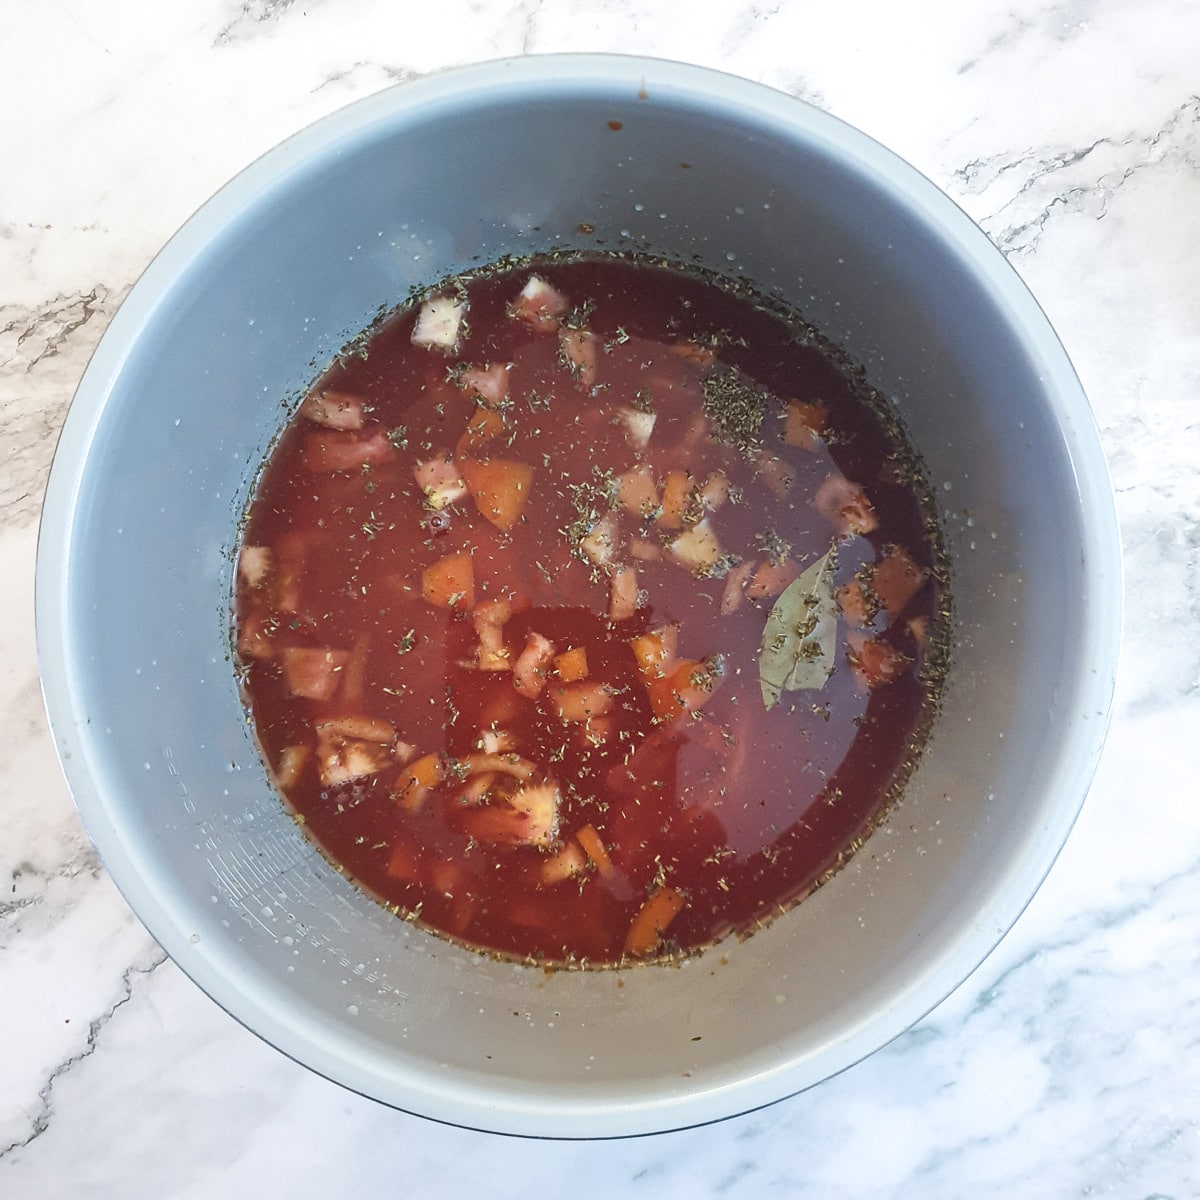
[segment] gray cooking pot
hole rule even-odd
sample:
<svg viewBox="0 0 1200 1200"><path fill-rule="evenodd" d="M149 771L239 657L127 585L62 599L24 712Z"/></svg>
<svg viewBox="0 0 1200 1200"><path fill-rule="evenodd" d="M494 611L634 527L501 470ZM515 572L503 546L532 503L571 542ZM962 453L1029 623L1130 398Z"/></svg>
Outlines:
<svg viewBox="0 0 1200 1200"><path fill-rule="evenodd" d="M45 697L62 763L88 829L126 899L177 963L229 1013L293 1058L350 1088L401 1108L463 1125L528 1134L601 1136L665 1130L745 1111L811 1085L879 1048L939 1002L983 959L1029 901L1066 838L1098 759L1113 685L1120 613L1118 547L1110 489L1088 405L1064 352L1032 297L977 228L926 180L865 136L796 100L732 77L668 62L599 56L558 56L497 62L440 74L367 98L290 139L225 186L158 255L117 315L85 374L63 430L45 502L37 576L38 633ZM347 339L416 286L503 254L599 245L642 247L743 277L789 300L856 357L894 402L937 483L954 570L955 646L943 713L902 805L830 885L761 933L677 967L550 975L470 954L391 917L338 876L308 844L272 793L244 715L229 656L230 557L253 478L292 401Z"/></svg>

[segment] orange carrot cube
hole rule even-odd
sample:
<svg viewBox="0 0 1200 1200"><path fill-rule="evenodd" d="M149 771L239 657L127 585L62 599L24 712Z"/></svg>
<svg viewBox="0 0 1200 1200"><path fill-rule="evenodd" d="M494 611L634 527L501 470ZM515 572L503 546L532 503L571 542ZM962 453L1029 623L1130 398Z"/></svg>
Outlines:
<svg viewBox="0 0 1200 1200"><path fill-rule="evenodd" d="M463 477L481 515L504 532L510 531L519 520L529 499L534 470L533 466L513 460L497 459L474 461L467 459L462 464Z"/></svg>
<svg viewBox="0 0 1200 1200"><path fill-rule="evenodd" d="M663 886L647 898L632 921L624 942L624 954L641 958L657 949L664 933L686 903L681 893L674 888Z"/></svg>
<svg viewBox="0 0 1200 1200"><path fill-rule="evenodd" d="M425 601L436 607L445 607L465 611L474 607L475 592L473 562L470 555L463 551L442 557L424 569L422 576L422 594Z"/></svg>
<svg viewBox="0 0 1200 1200"><path fill-rule="evenodd" d="M661 510L656 521L663 529L674 530L682 528L691 493L691 475L682 469L673 469L667 473L663 487Z"/></svg>
<svg viewBox="0 0 1200 1200"><path fill-rule="evenodd" d="M812 451L819 445L820 437L823 432L827 415L827 411L824 405L818 402L802 402L793 400L789 401L784 420L784 430L783 439L785 444Z"/></svg>
<svg viewBox="0 0 1200 1200"><path fill-rule="evenodd" d="M585 647L574 647L555 657L554 662L555 673L563 683L575 682L586 678L588 674L588 667L586 651Z"/></svg>

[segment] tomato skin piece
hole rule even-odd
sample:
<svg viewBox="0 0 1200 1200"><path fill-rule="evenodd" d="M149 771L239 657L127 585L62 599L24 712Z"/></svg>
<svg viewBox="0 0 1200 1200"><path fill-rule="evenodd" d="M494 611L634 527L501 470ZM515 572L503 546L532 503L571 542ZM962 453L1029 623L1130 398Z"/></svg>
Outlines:
<svg viewBox="0 0 1200 1200"><path fill-rule="evenodd" d="M839 537L844 539L870 533L878 527L878 517L863 488L839 473L829 474L818 487L813 503L818 512L832 524Z"/></svg>
<svg viewBox="0 0 1200 1200"><path fill-rule="evenodd" d="M827 417L827 408L819 402L804 402L792 400L788 404L785 416L783 439L785 444L810 451L816 450L820 444Z"/></svg>
<svg viewBox="0 0 1200 1200"><path fill-rule="evenodd" d="M858 689L865 693L875 688L892 682L912 666L912 659L883 640L866 636L856 631L851 631L847 636L848 657Z"/></svg>

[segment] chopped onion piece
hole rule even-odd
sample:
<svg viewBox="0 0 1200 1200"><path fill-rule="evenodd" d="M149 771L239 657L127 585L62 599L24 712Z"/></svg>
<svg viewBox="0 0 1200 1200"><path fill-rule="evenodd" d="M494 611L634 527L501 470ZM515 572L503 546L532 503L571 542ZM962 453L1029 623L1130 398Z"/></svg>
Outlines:
<svg viewBox="0 0 1200 1200"><path fill-rule="evenodd" d="M461 325L466 305L460 300L450 296L437 296L423 302L410 340L416 345L448 352L453 350L458 343Z"/></svg>

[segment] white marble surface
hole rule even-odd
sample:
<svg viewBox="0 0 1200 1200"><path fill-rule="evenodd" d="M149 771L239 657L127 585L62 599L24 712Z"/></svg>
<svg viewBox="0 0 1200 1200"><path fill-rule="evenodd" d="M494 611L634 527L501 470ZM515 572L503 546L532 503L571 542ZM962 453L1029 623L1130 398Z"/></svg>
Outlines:
<svg viewBox="0 0 1200 1200"><path fill-rule="evenodd" d="M1180 1200L1200 1194L1200 455L1200 9L1187 0L930 0L837 4L812 0L443 0L429 7L386 0L109 0L5 0L0 58L0 703L11 750L0 758L0 1196L23 1198L310 1197L367 1192L399 1197L632 1196L1027 1198L1089 1196ZM232 173L288 133L355 98L439 66L502 55L566 49L638 51L725 68L813 100L889 144L951 193L1002 247L1056 323L1093 401L1112 471L1126 546L1128 625L1111 740L1079 825L1043 890L1002 946L951 998L905 1037L835 1080L772 1108L707 1129L619 1143L530 1143L444 1127L387 1110L304 1072L239 1027L177 972L128 911L89 847L59 773L39 702L33 635L32 578L39 504L57 429L88 356L117 305L156 249Z"/></svg>

